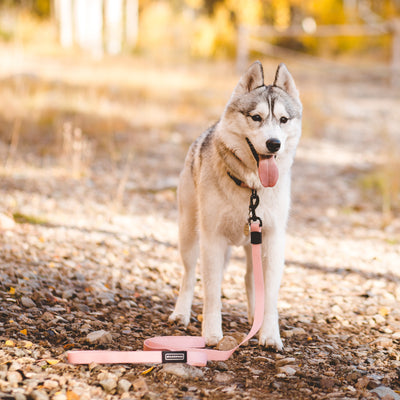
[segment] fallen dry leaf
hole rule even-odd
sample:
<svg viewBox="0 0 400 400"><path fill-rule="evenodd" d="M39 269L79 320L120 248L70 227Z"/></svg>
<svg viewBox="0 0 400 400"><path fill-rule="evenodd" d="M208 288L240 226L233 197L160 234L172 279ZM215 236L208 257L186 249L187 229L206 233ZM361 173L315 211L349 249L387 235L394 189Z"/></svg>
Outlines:
<svg viewBox="0 0 400 400"><path fill-rule="evenodd" d="M50 365L55 365L59 363L60 361L61 360L53 359L46 359L45 361Z"/></svg>
<svg viewBox="0 0 400 400"><path fill-rule="evenodd" d="M68 390L66 393L67 400L80 400L81 398L82 397L73 391Z"/></svg>
<svg viewBox="0 0 400 400"><path fill-rule="evenodd" d="M154 370L155 366L153 366L149 368L142 372L141 373L142 375L146 375L150 373Z"/></svg>

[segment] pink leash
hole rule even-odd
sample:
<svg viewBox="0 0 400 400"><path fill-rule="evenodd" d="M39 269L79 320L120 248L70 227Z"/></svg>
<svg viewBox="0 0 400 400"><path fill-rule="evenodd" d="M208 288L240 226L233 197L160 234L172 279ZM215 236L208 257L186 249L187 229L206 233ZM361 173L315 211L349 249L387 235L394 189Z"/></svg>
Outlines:
<svg viewBox="0 0 400 400"><path fill-rule="evenodd" d="M251 339L258 331L261 327L263 321L264 307L264 286L261 256L261 220L257 219L251 223L251 235L253 268L255 288L255 313L252 327L250 331L243 341L231 350L223 351L205 348L205 341L203 337L180 336L168 336L151 338L144 341L144 351L114 351L104 350L68 351L68 362L74 364L85 364L96 363L100 364L125 363L141 364L156 363L185 363L196 366L205 366L208 361L223 361L229 359L232 354L245 342Z"/></svg>

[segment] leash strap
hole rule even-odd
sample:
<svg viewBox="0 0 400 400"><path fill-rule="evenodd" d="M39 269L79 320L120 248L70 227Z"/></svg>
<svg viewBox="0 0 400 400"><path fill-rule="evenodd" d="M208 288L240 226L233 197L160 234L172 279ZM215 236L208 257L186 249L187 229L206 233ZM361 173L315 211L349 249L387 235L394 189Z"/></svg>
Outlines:
<svg viewBox="0 0 400 400"><path fill-rule="evenodd" d="M144 341L144 351L118 351L104 350L68 351L68 362L74 364L85 364L96 363L100 364L127 363L138 364L157 363L185 363L196 366L205 366L208 361L225 361L245 342L251 339L258 331L261 327L263 321L264 307L264 286L262 266L261 241L261 221L256 220L251 223L251 232L252 254L253 269L255 288L255 313L253 323L250 331L243 341L231 350L223 351L205 348L205 341L203 337L180 336L164 336L151 338Z"/></svg>

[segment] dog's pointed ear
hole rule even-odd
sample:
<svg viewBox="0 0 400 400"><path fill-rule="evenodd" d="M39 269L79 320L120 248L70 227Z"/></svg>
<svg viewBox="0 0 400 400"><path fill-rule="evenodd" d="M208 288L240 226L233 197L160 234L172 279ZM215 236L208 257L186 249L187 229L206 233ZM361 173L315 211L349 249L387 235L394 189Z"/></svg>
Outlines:
<svg viewBox="0 0 400 400"><path fill-rule="evenodd" d="M276 72L275 79L273 85L278 87L282 89L300 103L300 97L294 81L285 64L281 63L278 67Z"/></svg>
<svg viewBox="0 0 400 400"><path fill-rule="evenodd" d="M262 65L260 61L257 61L252 64L241 78L234 90L233 95L237 96L245 94L255 89L256 88L264 85L264 76L263 69Z"/></svg>

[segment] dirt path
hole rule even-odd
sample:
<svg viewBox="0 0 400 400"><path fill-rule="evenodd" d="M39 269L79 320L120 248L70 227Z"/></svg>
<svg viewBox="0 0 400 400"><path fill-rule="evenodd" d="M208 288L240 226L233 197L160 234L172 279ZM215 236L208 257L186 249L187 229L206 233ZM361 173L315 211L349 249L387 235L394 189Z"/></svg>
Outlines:
<svg viewBox="0 0 400 400"><path fill-rule="evenodd" d="M0 242L0 399L114 399L121 398L170 399L262 399L323 399L400 398L400 319L399 298L400 222L393 218L383 230L380 209L360 190L359 179L377 160L376 142L382 129L394 135L400 121L395 111L400 104L400 98L391 90L377 103L374 90L380 85L359 84L358 91L336 81L324 92L315 84L308 92L304 81L303 92L321 103L322 110L315 123L324 122L318 135L302 139L293 174L293 207L288 232L287 263L279 304L285 352L276 353L260 348L253 339L227 362L211 363L205 368L184 367L114 366L93 365L79 367L66 364L67 349L141 349L144 339L156 335L200 335L201 285L197 288L191 323L187 331L166 321L176 297L181 271L177 245L175 185L189 139L178 128L173 140L165 140L162 131L154 131L148 140L141 138L142 151L127 161L113 163L108 159L96 158L90 166L90 172L78 179L71 177L65 169L16 166L2 171L0 205L3 214L14 213L15 222L3 218ZM243 288L243 253L236 249L224 283L223 316L225 335L236 337L248 331Z"/></svg>

